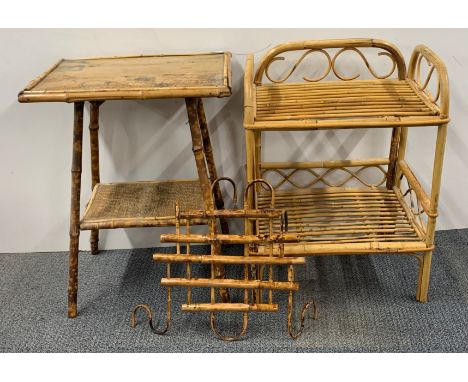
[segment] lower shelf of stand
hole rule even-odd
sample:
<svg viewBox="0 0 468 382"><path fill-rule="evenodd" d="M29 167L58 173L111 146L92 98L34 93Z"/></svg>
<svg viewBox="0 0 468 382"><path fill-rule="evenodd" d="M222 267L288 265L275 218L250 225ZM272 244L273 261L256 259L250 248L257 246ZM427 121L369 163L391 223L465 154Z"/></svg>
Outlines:
<svg viewBox="0 0 468 382"><path fill-rule="evenodd" d="M275 196L275 207L287 210L288 214L288 232L297 234L300 239L299 243L284 244L285 255L343 254L415 252L432 250L426 245L424 234L418 231L412 222L403 201L398 198L394 190L388 190L384 188L354 189L340 188L316 189L293 191L276 191ZM258 197L258 208L264 208L270 206L270 194L261 192ZM268 230L267 222L260 222L259 231L265 234ZM264 255L268 252L268 248L260 247L257 255ZM279 230L280 223L276 222L274 229Z"/></svg>
<svg viewBox="0 0 468 382"><path fill-rule="evenodd" d="M188 209L203 209L204 205L199 180L194 180L146 181L122 183L100 183L95 186L90 200L80 223L80 229L84 230L141 227L175 226L175 205L177 201L182 211ZM206 224L205 220L201 219L190 222L194 224Z"/></svg>

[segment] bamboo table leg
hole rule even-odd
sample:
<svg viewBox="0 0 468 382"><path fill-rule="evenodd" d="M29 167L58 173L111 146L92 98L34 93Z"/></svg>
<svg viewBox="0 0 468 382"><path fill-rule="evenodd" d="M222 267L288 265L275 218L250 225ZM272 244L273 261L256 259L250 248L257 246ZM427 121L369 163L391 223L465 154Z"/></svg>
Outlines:
<svg viewBox="0 0 468 382"><path fill-rule="evenodd" d="M391 190L395 184L396 178L396 164L398 159L399 153L399 148L401 132L401 127L395 127L392 131L391 143L390 148L389 159L389 163L387 173L387 178L386 185L387 189Z"/></svg>
<svg viewBox="0 0 468 382"><path fill-rule="evenodd" d="M197 104L198 102L196 98L185 98L192 140L192 150L194 154L198 176L200 183L205 206L205 209L209 211L214 209L213 199L211 193L211 186L207 170L206 159L203 144L201 129L198 117L197 108Z"/></svg>
<svg viewBox="0 0 468 382"><path fill-rule="evenodd" d="M202 100L200 97L197 101L197 111L198 119L202 137L204 154L205 154L207 168L208 168L210 180L211 185L218 177L214 159L214 157L208 128ZM217 209L224 209L224 202L221 193L219 183L216 183L214 187L214 202ZM222 233L227 234L229 233L229 229L227 221L224 219L220 219L221 229Z"/></svg>
<svg viewBox="0 0 468 382"><path fill-rule="evenodd" d="M194 154L198 176L200 183L206 211L214 210L214 203L211 191L211 184L208 174L206 153L203 144L202 130L198 112L199 99L194 98L187 98L185 99L192 140L192 150ZM220 289L220 294L223 302L229 302L229 294L227 289ZM224 277L224 267L216 264L215 268L217 277L220 278ZM208 145L211 149L211 144Z"/></svg>
<svg viewBox="0 0 468 382"><path fill-rule="evenodd" d="M81 179L82 165L82 147L83 125L83 116L84 102L76 102L74 105L74 119L73 142L73 150L71 174L71 199L70 226L69 269L68 292L68 317L73 318L77 316L77 299L78 277L78 261L79 243L80 227L79 227Z"/></svg>
<svg viewBox="0 0 468 382"><path fill-rule="evenodd" d="M98 136L99 126L99 108L102 102L90 102L90 122L89 126L90 136L91 160L92 188L92 191L96 184L100 183L99 155L99 140ZM90 239L91 253L94 255L98 253L99 230L92 230L90 235Z"/></svg>

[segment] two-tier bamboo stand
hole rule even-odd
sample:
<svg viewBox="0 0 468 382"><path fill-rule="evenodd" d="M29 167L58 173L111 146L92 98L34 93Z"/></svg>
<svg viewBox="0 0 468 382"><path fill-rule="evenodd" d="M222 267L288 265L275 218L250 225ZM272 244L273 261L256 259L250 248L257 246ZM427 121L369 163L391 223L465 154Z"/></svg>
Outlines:
<svg viewBox="0 0 468 382"><path fill-rule="evenodd" d="M77 317L78 265L79 239L80 230L91 230L91 253L98 253L98 234L100 229L167 226L176 224L173 209L178 200L182 209L203 209L224 208L219 186L215 185L213 199L210 184L217 176L203 104L201 97L222 97L231 95L231 84L230 53L155 55L61 60L45 73L29 84L18 96L20 102L74 102L74 114L70 230L68 301L68 317ZM99 110L102 103L108 100L143 100L161 98L185 98L192 140L192 146L199 179L104 184L100 182L98 129L99 125ZM90 142L91 152L92 196L80 220L80 203L82 160L83 114L85 100L90 103ZM194 219L191 224L207 224L205 219ZM227 229L226 224L222 224L223 231Z"/></svg>
<svg viewBox="0 0 468 382"><path fill-rule="evenodd" d="M344 40L306 41L280 44L269 51L254 70L253 55L247 58L245 74L244 125L246 134L247 180L262 178L273 184L276 194L276 207L286 209L289 214L289 232L299 234L301 243L285 244L285 255L329 255L399 253L414 255L420 261L416 296L418 301L427 302L429 281L447 127L449 120L449 90L447 73L444 64L429 48L420 45L415 48L410 60L408 74L403 56L395 46L385 41L368 39L348 39ZM369 129L388 128L392 131L388 156L377 158L330 160L303 162L267 162L262 159L261 151L262 133L267 132L337 129ZM404 158L409 129L418 126L437 126L437 137L433 164L432 185L429 194L424 190ZM374 60L389 60L388 72L379 74L365 53L377 53ZM285 60L285 55L301 53L282 74L275 76L271 71ZM268 203L268 193L258 185L253 202L255 208L261 208ZM327 63L324 72L317 75L313 67L307 67L309 56L320 57ZM363 79L353 72L359 62L372 79ZM267 230L267 224L258 223L252 229L252 233L261 234ZM307 68L307 76L291 81L300 67ZM379 176L378 180L369 181L370 171L375 171ZM352 63L347 60L352 54L358 60Z"/></svg>

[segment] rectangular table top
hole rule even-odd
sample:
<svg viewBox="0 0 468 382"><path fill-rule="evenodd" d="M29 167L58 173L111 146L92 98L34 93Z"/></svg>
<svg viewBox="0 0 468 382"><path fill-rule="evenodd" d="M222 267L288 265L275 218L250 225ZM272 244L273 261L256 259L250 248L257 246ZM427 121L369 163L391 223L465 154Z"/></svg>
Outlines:
<svg viewBox="0 0 468 382"><path fill-rule="evenodd" d="M62 59L42 75L28 84L26 88L18 94L18 102L66 102L121 99L142 99L200 97L222 97L231 95L231 69L230 64L231 54L227 52L217 52L213 53L144 55L138 56L90 58L84 59Z"/></svg>

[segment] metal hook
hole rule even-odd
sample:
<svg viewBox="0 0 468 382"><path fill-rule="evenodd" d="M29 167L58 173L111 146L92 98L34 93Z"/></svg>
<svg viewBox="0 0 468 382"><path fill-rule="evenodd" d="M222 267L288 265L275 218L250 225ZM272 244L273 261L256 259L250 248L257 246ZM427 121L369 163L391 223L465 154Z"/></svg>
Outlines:
<svg viewBox="0 0 468 382"><path fill-rule="evenodd" d="M237 203L237 188L234 181L231 178L227 177L220 177L216 179L215 179L211 186L211 192L213 196L214 194L214 187L220 182L218 181L226 180L231 183L231 184L233 188L233 202L235 206Z"/></svg>
<svg viewBox="0 0 468 382"><path fill-rule="evenodd" d="M244 336L247 330L248 324L248 312L244 312L243 315L243 320L241 333L236 336L225 336L221 334L217 327L216 322L216 316L215 312L211 312L210 318L211 328L215 335L222 340L227 341L235 341L239 340L242 336Z"/></svg>
<svg viewBox="0 0 468 382"><path fill-rule="evenodd" d="M244 208L248 208L248 192L251 186L255 184L260 183L265 185L269 188L271 196L270 207L270 208L274 208L275 200L275 196L274 189L270 183L263 179L256 179L248 183L244 192Z"/></svg>
<svg viewBox="0 0 468 382"><path fill-rule="evenodd" d="M130 324L132 328L136 328L136 314L139 309L141 309L145 310L148 318L149 325L154 334L162 335L166 333L170 327L171 319L170 314L170 310L168 310L165 327L161 330L154 328L153 323L153 317L151 309L148 304L138 304L134 309L132 313L131 312L131 317Z"/></svg>
<svg viewBox="0 0 468 382"><path fill-rule="evenodd" d="M312 318L317 321L318 315L318 310L314 299L311 300L305 304L304 304L303 308L301 312L300 326L299 330L295 333L293 333L292 322L292 308L293 292L290 292L288 307L288 333L292 339L296 339L301 336L305 325L305 319L306 313L310 306L313 306L313 314Z"/></svg>

